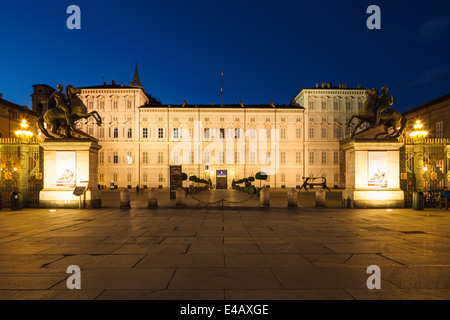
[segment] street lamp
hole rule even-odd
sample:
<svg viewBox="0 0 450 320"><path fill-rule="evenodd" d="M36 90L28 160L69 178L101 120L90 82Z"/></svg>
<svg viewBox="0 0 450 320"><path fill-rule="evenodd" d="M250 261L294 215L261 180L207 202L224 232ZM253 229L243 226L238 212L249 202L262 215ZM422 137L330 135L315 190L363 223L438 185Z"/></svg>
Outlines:
<svg viewBox="0 0 450 320"><path fill-rule="evenodd" d="M428 167L424 165L424 139L428 134L420 120L417 120L414 126L414 131L409 134L414 144L414 165L415 187L415 191L413 195L413 209L418 210L423 210L424 206L424 196L423 175L428 171Z"/></svg>
<svg viewBox="0 0 450 320"><path fill-rule="evenodd" d="M32 132L27 130L29 126L26 121L27 120L23 119L21 124L20 125L20 130L15 131L15 135L21 140L25 140L30 138L34 135L33 134Z"/></svg>

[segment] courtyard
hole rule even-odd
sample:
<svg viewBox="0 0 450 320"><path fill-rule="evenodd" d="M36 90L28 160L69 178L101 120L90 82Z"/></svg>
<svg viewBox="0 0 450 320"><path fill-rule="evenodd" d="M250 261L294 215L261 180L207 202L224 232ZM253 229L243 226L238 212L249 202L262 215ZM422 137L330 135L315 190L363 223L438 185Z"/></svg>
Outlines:
<svg viewBox="0 0 450 320"><path fill-rule="evenodd" d="M225 300L280 300L327 299L338 300L395 299L450 299L450 211L426 208L425 212L408 209L345 209L340 206L340 191L327 192L327 208L314 208L314 193L299 192L299 208L286 208L286 191L271 191L271 207L259 208L259 198L233 190L220 190L203 192L187 198L186 207L177 207L166 190L160 193L159 209L148 209L146 193L138 194L130 189L131 210L119 210L119 191L103 192L103 209L24 209L20 211L4 210L0 212L0 299L72 299ZM71 274L65 273L71 264L81 267L81 290L69 290L65 282ZM377 265L381 271L381 289L368 290L366 282L369 276L367 267ZM222 206L221 198L231 201Z"/></svg>

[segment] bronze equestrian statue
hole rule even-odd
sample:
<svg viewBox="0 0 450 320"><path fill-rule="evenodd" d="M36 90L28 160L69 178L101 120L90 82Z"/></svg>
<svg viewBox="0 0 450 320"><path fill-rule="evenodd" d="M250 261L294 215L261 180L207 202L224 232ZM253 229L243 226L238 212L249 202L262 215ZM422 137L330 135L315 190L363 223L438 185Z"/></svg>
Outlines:
<svg viewBox="0 0 450 320"><path fill-rule="evenodd" d="M44 135L49 138L55 138L54 136L50 135L44 125L44 121L49 126L52 134L60 138L68 138L72 137L72 132L74 129L74 124L81 119L86 119L92 116L95 118L97 125L101 125L102 121L100 116L97 111L87 112L87 108L78 96L81 92L81 89L76 88L69 84L66 88L67 97L62 91L63 87L60 83L57 87L58 91L53 93L48 100L42 102L47 102L53 98L56 100L57 104L56 108L49 109L44 115L38 118L38 124L39 128ZM58 128L64 128L64 134L58 134Z"/></svg>
<svg viewBox="0 0 450 320"><path fill-rule="evenodd" d="M352 131L351 138L353 138L356 132L363 123L369 123L371 127L361 130L359 133L375 128L379 125L383 125L385 132L379 133L374 137L377 138L382 135L385 135L385 139L393 138L394 139L398 138L406 127L407 119L399 113L399 112L389 107L393 104L393 100L392 96L387 94L388 89L386 86L382 88L382 96L378 97L378 90L375 88L366 90L367 98L360 110L358 115L353 115L347 124L347 130L350 126L354 118L358 119L358 122ZM391 128L393 132L389 132Z"/></svg>

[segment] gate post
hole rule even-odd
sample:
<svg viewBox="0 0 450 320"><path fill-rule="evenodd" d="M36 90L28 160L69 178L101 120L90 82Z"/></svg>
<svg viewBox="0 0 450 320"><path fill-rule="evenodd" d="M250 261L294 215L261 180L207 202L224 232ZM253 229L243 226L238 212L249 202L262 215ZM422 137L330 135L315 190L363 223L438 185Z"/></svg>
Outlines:
<svg viewBox="0 0 450 320"><path fill-rule="evenodd" d="M18 147L19 147L19 192L22 194L23 204L26 208L28 206L29 198L28 186L29 160L29 149L30 149L29 145L24 143L20 143Z"/></svg>

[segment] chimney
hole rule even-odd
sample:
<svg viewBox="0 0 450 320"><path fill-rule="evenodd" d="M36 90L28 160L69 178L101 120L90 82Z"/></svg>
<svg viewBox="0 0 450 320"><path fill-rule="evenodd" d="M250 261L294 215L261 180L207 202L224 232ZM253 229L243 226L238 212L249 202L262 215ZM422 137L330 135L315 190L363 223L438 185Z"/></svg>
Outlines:
<svg viewBox="0 0 450 320"><path fill-rule="evenodd" d="M186 100L184 100L182 106L183 107L185 107L186 103Z"/></svg>
<svg viewBox="0 0 450 320"><path fill-rule="evenodd" d="M328 82L327 87L330 88L330 83L329 84Z"/></svg>
<svg viewBox="0 0 450 320"><path fill-rule="evenodd" d="M270 100L269 103L269 105L273 107L274 105L272 100Z"/></svg>
<svg viewBox="0 0 450 320"><path fill-rule="evenodd" d="M362 84L358 84L358 89L363 89L363 85Z"/></svg>
<svg viewBox="0 0 450 320"><path fill-rule="evenodd" d="M214 101L212 101L212 106L214 106Z"/></svg>
<svg viewBox="0 0 450 320"><path fill-rule="evenodd" d="M316 88L319 88L319 84L317 82L316 84Z"/></svg>
<svg viewBox="0 0 450 320"><path fill-rule="evenodd" d="M123 87L123 82L121 82L121 87Z"/></svg>
<svg viewBox="0 0 450 320"><path fill-rule="evenodd" d="M326 84L327 83L321 83L321 87L324 88L325 88Z"/></svg>
<svg viewBox="0 0 450 320"><path fill-rule="evenodd" d="M242 100L240 100L240 106L243 107L244 107L244 104Z"/></svg>
<svg viewBox="0 0 450 320"><path fill-rule="evenodd" d="M3 99L3 95L4 94L0 93L0 99Z"/></svg>
<svg viewBox="0 0 450 320"><path fill-rule="evenodd" d="M116 81L114 80L112 80L112 85L116 85Z"/></svg>

